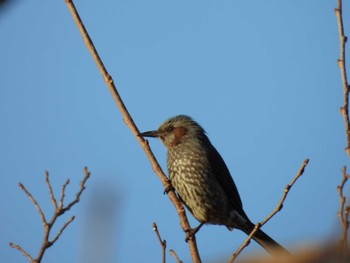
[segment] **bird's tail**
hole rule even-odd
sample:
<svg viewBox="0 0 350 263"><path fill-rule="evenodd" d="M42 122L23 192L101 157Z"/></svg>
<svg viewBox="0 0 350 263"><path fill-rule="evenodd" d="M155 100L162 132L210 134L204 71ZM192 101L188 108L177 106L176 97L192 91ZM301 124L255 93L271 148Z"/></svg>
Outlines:
<svg viewBox="0 0 350 263"><path fill-rule="evenodd" d="M281 257L282 256L290 256L290 253L283 247L274 240L268 235L260 229L254 234L253 239L260 245L268 252L272 255ZM252 232L255 226L254 224L250 222L251 223L247 226L240 229L248 235Z"/></svg>

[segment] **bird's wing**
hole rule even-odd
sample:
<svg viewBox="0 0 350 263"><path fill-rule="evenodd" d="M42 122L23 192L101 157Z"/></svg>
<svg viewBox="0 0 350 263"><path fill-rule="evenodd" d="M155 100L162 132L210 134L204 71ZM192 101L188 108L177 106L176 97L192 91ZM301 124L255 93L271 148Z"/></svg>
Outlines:
<svg viewBox="0 0 350 263"><path fill-rule="evenodd" d="M207 151L209 156L208 157L210 164L212 168L215 173L215 177L224 190L226 194L228 199L231 203L234 209L241 215L247 217L243 209L242 202L239 193L235 184L225 163L221 156L214 146L210 143L211 148Z"/></svg>

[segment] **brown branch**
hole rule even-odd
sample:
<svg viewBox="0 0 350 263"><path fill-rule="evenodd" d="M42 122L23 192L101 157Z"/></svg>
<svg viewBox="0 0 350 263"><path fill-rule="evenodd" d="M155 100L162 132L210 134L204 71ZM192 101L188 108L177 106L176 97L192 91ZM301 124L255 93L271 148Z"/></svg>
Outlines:
<svg viewBox="0 0 350 263"><path fill-rule="evenodd" d="M173 256L176 262L177 263L182 263L182 262L177 255L174 250L170 249L169 252L171 256Z"/></svg>
<svg viewBox="0 0 350 263"><path fill-rule="evenodd" d="M261 226L265 224L268 221L278 212L282 209L283 205L284 202L290 190L295 183L301 176L304 172L305 169L309 162L309 159L305 159L299 170L296 175L289 184L285 187L284 192L282 196L280 201L276 207L273 212L272 212L261 222Z"/></svg>
<svg viewBox="0 0 350 263"><path fill-rule="evenodd" d="M51 239L53 240L49 242L51 243L52 243L52 244L56 242L62 233L70 223L74 221L75 217L76 216L72 216L69 220L64 223L66 224L64 224L56 235L55 238Z"/></svg>
<svg viewBox="0 0 350 263"><path fill-rule="evenodd" d="M60 200L58 208L61 209L62 209L65 195L65 190L67 186L70 182L70 181L68 178L62 186L61 189L61 193Z"/></svg>
<svg viewBox="0 0 350 263"><path fill-rule="evenodd" d="M165 258L166 252L166 240L162 240L156 224L157 223L153 223L152 226L152 227L156 234L162 248L162 262L165 263L166 261L166 256ZM169 251L170 255L174 257L175 261L178 263L182 263L182 262L177 255L174 250L170 249Z"/></svg>
<svg viewBox="0 0 350 263"><path fill-rule="evenodd" d="M57 207L57 202L54 196L54 194L49 178L48 172L45 172L45 179L49 192L51 201L54 207L54 212L49 223L46 220L44 214L36 201L29 191L22 185L24 184L19 183L20 188L21 188L32 202L36 208L41 218L42 224L43 222L44 234L42 244L37 256L35 260L23 249L18 245L11 243L10 244L11 247L19 251L32 263L39 263L42 259L46 250L54 244L59 238L63 232L68 226L75 218L74 215L66 221L56 235L51 241L49 239L52 228L58 217L62 215L80 200L80 196L85 189L85 184L90 175L90 174L85 166L84 171L85 175L83 179L80 183L80 188L76 195L75 199L66 207L63 206L63 202L65 194L65 189L69 182L69 179L63 184L60 199L60 203Z"/></svg>
<svg viewBox="0 0 350 263"><path fill-rule="evenodd" d="M90 173L87 168L88 167L84 167L84 173L85 175L83 179L80 183L80 189L78 193L76 193L76 195L75 199L64 208L62 208L62 214L68 210L73 206L80 201L80 197L82 193L85 189L85 184L89 177L90 177ZM64 193L64 188L62 194L63 197ZM63 199L62 197L62 201L63 203Z"/></svg>
<svg viewBox="0 0 350 263"><path fill-rule="evenodd" d="M29 262L35 262L35 261L25 250L21 248L22 247L11 242L9 244L11 248L17 249L19 251L27 258Z"/></svg>
<svg viewBox="0 0 350 263"><path fill-rule="evenodd" d="M19 187L24 191L27 196L33 204L35 207L40 217L43 224L46 224L47 222L45 218L44 213L43 214L42 210L37 202L31 194L25 187L22 183L19 183Z"/></svg>
<svg viewBox="0 0 350 263"><path fill-rule="evenodd" d="M341 115L343 116L346 136L347 144L345 150L349 158L350 156L350 132L349 109L349 86L347 78L346 65L346 61L345 50L346 46L347 38L344 34L344 29L342 13L342 0L338 0L338 7L334 10L337 18L339 35L340 41L340 56L338 60L338 64L340 71L342 80L343 92L343 105L340 109Z"/></svg>
<svg viewBox="0 0 350 263"><path fill-rule="evenodd" d="M343 167L342 172L342 179L340 184L337 188L337 189L339 196L340 204L340 208L337 214L341 224L342 230L342 236L340 242L342 252L346 252L348 249L348 239L347 234L349 227L349 215L350 205L346 206L346 199L343 193L343 190L345 185L347 181L350 177L346 172L346 167Z"/></svg>
<svg viewBox="0 0 350 263"><path fill-rule="evenodd" d="M101 59L98 54L88 33L76 9L72 0L65 0L68 8L76 24L86 46L93 58L116 104L121 114L126 125L131 131L140 144L151 164L153 170L159 178L165 189L169 189L170 184L168 179L165 175L151 150L147 141L140 136L136 136L140 133L138 129L121 98L115 86L112 78L107 71ZM190 225L187 218L185 211L181 203L177 197L174 191L169 191L168 196L170 200L174 205L180 219L180 224L184 232L188 229L190 229ZM191 256L193 262L201 262L201 261L196 242L194 238L193 238L188 241Z"/></svg>
<svg viewBox="0 0 350 263"><path fill-rule="evenodd" d="M160 236L160 234L157 227L156 223L154 222L152 225L152 227L155 232L160 244L162 248L162 263L165 263L166 261L166 252L165 254L166 248L166 240L162 240Z"/></svg>
<svg viewBox="0 0 350 263"><path fill-rule="evenodd" d="M55 209L59 208L57 206L57 202L54 196L53 190L51 186L51 184L49 180L49 175L48 171L45 171L45 179L47 186L48 187L51 200L52 203Z"/></svg>
<svg viewBox="0 0 350 263"><path fill-rule="evenodd" d="M234 262L235 260L242 251L243 249L249 245L250 241L256 232L265 224L276 214L282 209L283 205L284 202L290 190L294 184L303 173L309 161L309 159L305 159L299 170L296 175L292 180L285 188L282 196L279 202L275 208L262 222L258 222L255 226L251 233L249 234L245 240L230 258L228 262Z"/></svg>
<svg viewBox="0 0 350 263"><path fill-rule="evenodd" d="M340 70L342 82L343 92L343 104L340 110L341 114L343 117L347 144L345 150L346 154L350 157L350 132L349 109L349 91L350 89L347 78L346 63L346 52L345 54L347 38L344 33L344 29L343 18L342 0L338 0L338 5L335 9L335 14L337 18L338 28L340 43L340 56L338 60L338 65ZM349 218L350 205L345 207L346 203L346 199L343 194L343 190L346 183L349 178L349 176L346 171L345 165L342 169L342 179L340 184L337 188L339 196L340 202L340 208L338 212L338 216L342 227L342 236L340 242L342 256L348 254L348 240Z"/></svg>

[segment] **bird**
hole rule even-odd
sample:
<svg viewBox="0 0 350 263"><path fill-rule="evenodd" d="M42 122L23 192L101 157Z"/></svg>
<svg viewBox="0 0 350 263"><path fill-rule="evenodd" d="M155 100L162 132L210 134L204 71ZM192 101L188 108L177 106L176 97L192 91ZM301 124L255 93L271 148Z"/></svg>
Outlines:
<svg viewBox="0 0 350 263"><path fill-rule="evenodd" d="M176 191L179 198L195 219L200 222L199 226L191 230L193 235L205 224L222 225L226 226L228 230L238 229L249 235L255 227L244 211L242 202L237 188L223 159L211 142L202 126L187 115L178 115L168 119L160 125L157 130L140 133L138 136L159 138L167 150L167 166L169 178L173 187ZM272 255L289 254L289 252L259 228L253 237L254 240Z"/></svg>

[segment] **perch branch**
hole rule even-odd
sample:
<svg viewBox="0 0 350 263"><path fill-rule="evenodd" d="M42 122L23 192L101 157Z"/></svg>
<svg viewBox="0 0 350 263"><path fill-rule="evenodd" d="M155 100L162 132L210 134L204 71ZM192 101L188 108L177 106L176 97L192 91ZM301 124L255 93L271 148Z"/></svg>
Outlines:
<svg viewBox="0 0 350 263"><path fill-rule="evenodd" d="M131 131L140 144L151 164L152 168L162 183L165 189L171 189L169 181L165 175L150 148L146 140L139 136L138 137L139 131L120 96L115 86L112 78L107 71L93 44L93 43L82 21L72 0L65 0L68 8L76 24L86 46L93 58L101 74L103 79L111 94L117 106L123 117L124 122ZM188 229L190 229L190 225L187 218L184 208L173 190L168 192L168 196L170 200L174 205L180 219L180 224L184 232ZM192 261L196 263L201 262L195 238L191 238L188 243Z"/></svg>

